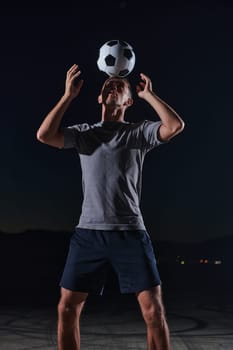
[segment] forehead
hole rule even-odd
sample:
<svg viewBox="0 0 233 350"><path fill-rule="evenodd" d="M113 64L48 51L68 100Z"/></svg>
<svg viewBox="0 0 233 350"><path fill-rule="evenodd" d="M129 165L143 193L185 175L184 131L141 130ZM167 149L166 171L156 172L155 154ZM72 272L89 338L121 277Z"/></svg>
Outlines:
<svg viewBox="0 0 233 350"><path fill-rule="evenodd" d="M109 78L104 82L103 87L108 86L108 85L113 83L114 84L120 85L121 86L125 86L129 87L129 83L124 79L123 78L111 77L113 78Z"/></svg>

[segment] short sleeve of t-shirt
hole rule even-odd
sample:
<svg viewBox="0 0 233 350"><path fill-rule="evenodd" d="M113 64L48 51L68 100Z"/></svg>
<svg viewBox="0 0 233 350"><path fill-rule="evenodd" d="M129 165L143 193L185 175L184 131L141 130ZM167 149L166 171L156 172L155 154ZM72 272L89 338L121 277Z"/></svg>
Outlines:
<svg viewBox="0 0 233 350"><path fill-rule="evenodd" d="M142 129L143 145L146 152L147 152L156 147L162 144L167 143L167 141L163 141L159 140L158 135L158 130L162 123L161 121L155 121L145 120L142 125Z"/></svg>
<svg viewBox="0 0 233 350"><path fill-rule="evenodd" d="M64 148L67 149L72 148L76 148L79 136L79 133L83 131L87 126L87 124L75 124L77 125L66 126L68 127L63 127L62 129L64 136Z"/></svg>

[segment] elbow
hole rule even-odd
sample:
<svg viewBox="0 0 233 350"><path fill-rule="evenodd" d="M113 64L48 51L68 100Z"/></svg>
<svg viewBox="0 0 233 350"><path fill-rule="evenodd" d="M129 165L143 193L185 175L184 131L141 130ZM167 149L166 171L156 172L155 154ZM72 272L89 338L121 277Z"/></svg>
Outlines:
<svg viewBox="0 0 233 350"><path fill-rule="evenodd" d="M180 120L179 127L178 126L178 131L181 132L184 130L185 126L185 124L183 120Z"/></svg>
<svg viewBox="0 0 233 350"><path fill-rule="evenodd" d="M170 139L182 132L184 130L185 124L182 120L179 120L179 121L175 123L168 129L169 131L168 130L168 135L169 135L167 139L169 140Z"/></svg>
<svg viewBox="0 0 233 350"><path fill-rule="evenodd" d="M177 134L183 131L185 126L185 124L183 120L179 120L174 126L172 132L173 134Z"/></svg>
<svg viewBox="0 0 233 350"><path fill-rule="evenodd" d="M47 139L46 140L46 135L41 132L40 129L39 129L36 134L36 139L41 142L44 143L46 143Z"/></svg>
<svg viewBox="0 0 233 350"><path fill-rule="evenodd" d="M39 129L36 134L36 139L41 142L43 142L43 136L40 131Z"/></svg>

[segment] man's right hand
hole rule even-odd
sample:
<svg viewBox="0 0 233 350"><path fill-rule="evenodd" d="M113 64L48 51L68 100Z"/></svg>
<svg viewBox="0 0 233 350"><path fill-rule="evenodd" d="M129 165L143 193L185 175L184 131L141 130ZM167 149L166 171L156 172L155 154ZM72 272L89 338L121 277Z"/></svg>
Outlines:
<svg viewBox="0 0 233 350"><path fill-rule="evenodd" d="M81 79L77 81L77 78L80 76L81 72L78 67L75 63L67 72L66 80L65 85L65 93L58 102L47 115L44 119L42 123L37 132L37 139L41 142L55 147L62 148L64 147L64 134L60 127L61 121L63 117L73 98L74 98L78 95L83 84L83 80Z"/></svg>
<svg viewBox="0 0 233 350"><path fill-rule="evenodd" d="M81 79L77 81L77 78L80 76L81 72L77 64L74 64L67 72L65 86L65 90L64 97L67 98L72 99L78 96L79 93L84 81L85 80Z"/></svg>

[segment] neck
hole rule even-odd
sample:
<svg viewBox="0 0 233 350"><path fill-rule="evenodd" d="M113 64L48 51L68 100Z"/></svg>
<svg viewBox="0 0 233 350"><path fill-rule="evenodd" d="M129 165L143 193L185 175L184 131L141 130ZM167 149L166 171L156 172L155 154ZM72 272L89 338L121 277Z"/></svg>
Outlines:
<svg viewBox="0 0 233 350"><path fill-rule="evenodd" d="M101 121L113 121L124 122L124 110L122 109L110 108L106 108L106 106L103 106L102 111L102 117Z"/></svg>

